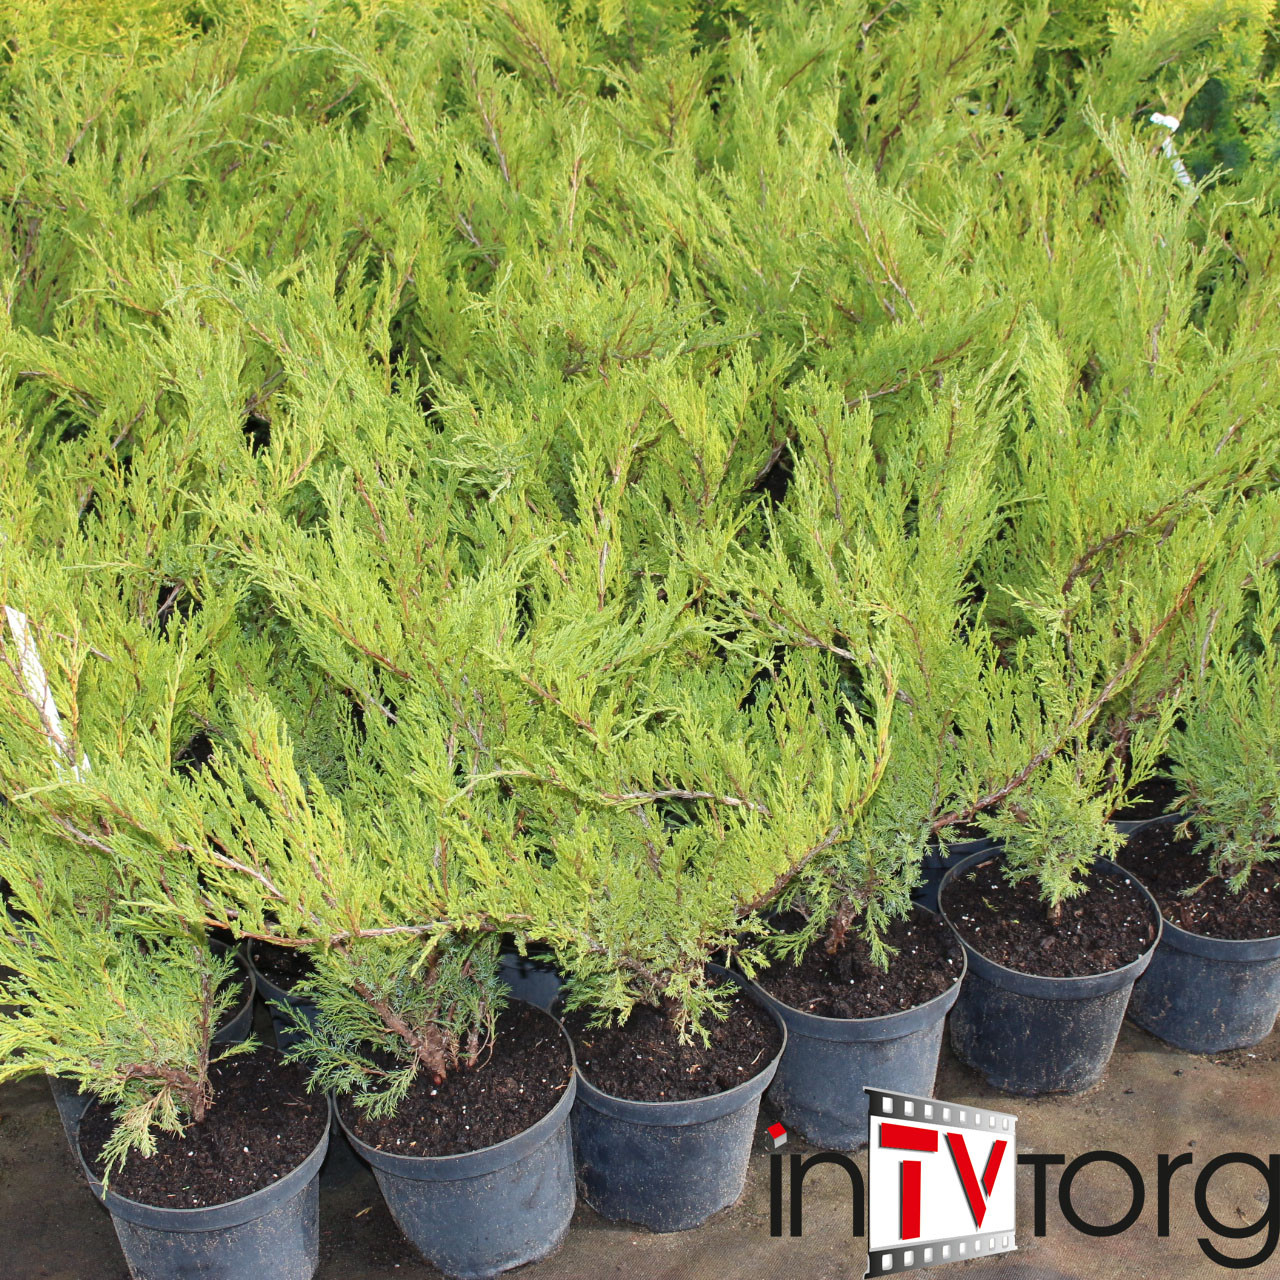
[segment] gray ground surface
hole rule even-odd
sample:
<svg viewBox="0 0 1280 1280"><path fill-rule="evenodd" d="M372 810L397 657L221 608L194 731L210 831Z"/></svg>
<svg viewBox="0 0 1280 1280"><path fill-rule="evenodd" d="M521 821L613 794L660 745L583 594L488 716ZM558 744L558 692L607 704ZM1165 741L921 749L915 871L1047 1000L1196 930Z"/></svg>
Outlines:
<svg viewBox="0 0 1280 1280"><path fill-rule="evenodd" d="M1206 1260L1196 1241L1206 1234L1193 1209L1194 1176L1215 1154L1232 1151L1280 1155L1280 1032L1253 1050L1202 1058L1180 1053L1126 1023L1107 1075L1096 1089L1072 1098L1014 1099L990 1089L944 1050L935 1094L959 1102L982 1103L1019 1115L1019 1151L1061 1152L1069 1159L1086 1151L1106 1148L1128 1156L1145 1175L1148 1203L1136 1224L1121 1236L1101 1240L1078 1234L1063 1221L1057 1202L1058 1170L1048 1172L1047 1234L1033 1236L1032 1170L1019 1169L1019 1251L1004 1257L931 1269L925 1274L988 1277L994 1280L1148 1280L1152 1277L1280 1276L1280 1248L1265 1265L1234 1273ZM806 1179L804 1236L770 1238L765 1127L774 1118L765 1107L746 1192L740 1203L695 1232L661 1236L606 1222L580 1205L568 1240L556 1256L515 1273L530 1280L586 1280L622 1276L630 1280L851 1280L864 1274L865 1242L851 1235L847 1176L833 1167L816 1168ZM73 1164L45 1081L29 1080L0 1088L0 1278L10 1280L127 1280L108 1216L91 1198ZM344 1144L335 1145L321 1176L322 1280L424 1280L439 1274L421 1262L400 1236L385 1209L371 1175ZM1248 1224L1267 1210L1268 1190L1257 1172L1229 1167L1210 1182L1209 1207L1221 1223ZM1116 1218L1116 1204L1128 1204L1128 1180L1110 1166L1093 1166L1078 1177L1072 1199L1080 1215L1099 1224ZM1160 1239L1156 1229L1156 1155L1186 1151L1194 1154L1193 1166L1174 1175L1169 1236ZM1211 1237L1227 1254L1253 1255L1262 1237L1237 1242ZM806 1149L793 1140L786 1152Z"/></svg>

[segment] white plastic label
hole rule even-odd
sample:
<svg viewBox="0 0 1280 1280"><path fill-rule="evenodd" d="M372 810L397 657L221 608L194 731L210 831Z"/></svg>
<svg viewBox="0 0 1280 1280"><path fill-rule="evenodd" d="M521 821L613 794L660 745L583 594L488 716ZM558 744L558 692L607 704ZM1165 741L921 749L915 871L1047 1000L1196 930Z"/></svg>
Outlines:
<svg viewBox="0 0 1280 1280"><path fill-rule="evenodd" d="M60 767L73 759L71 746L64 733L46 672L44 668L26 615L6 605L5 614L17 647L22 681L26 695L37 709L46 732L54 746ZM71 771L76 781L82 781L82 775L89 772L88 756L82 756L80 764L71 766Z"/></svg>

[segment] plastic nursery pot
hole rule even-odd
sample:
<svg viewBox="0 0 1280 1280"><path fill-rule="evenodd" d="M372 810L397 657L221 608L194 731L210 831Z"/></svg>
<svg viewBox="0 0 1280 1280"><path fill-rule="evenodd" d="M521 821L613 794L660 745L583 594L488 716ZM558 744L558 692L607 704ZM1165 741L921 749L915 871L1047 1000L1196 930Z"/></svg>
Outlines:
<svg viewBox="0 0 1280 1280"><path fill-rule="evenodd" d="M329 1120L320 1140L301 1165L266 1187L228 1203L196 1209L175 1209L139 1203L105 1189L90 1170L77 1141L77 1154L93 1194L107 1206L133 1280L243 1280L247 1277L270 1277L274 1280L310 1280L319 1264L319 1172L329 1143Z"/></svg>
<svg viewBox="0 0 1280 1280"><path fill-rule="evenodd" d="M550 961L533 955L521 956L514 950L501 953L499 960L499 976L511 992L512 997L550 1012L558 997L562 986L562 978Z"/></svg>
<svg viewBox="0 0 1280 1280"><path fill-rule="evenodd" d="M1218 939L1187 931L1165 919L1160 941L1146 971L1135 985L1127 1013L1133 1022L1170 1044L1195 1053L1213 1053L1255 1045L1269 1035L1280 1012L1280 936L1246 940Z"/></svg>
<svg viewBox="0 0 1280 1280"><path fill-rule="evenodd" d="M77 1148L77 1135L79 1123L93 1100L93 1095L81 1091L73 1081L59 1076L49 1075L48 1079L51 1091L69 1144L74 1155Z"/></svg>
<svg viewBox="0 0 1280 1280"><path fill-rule="evenodd" d="M482 1150L445 1156L403 1156L366 1145L344 1123L340 1108L335 1107L338 1121L356 1152L370 1164L391 1214L404 1234L426 1259L450 1277L488 1277L549 1255L562 1244L575 1208L575 1193L569 1119L575 1100L577 1073L568 1034L571 1079L552 1110L523 1132Z"/></svg>
<svg viewBox="0 0 1280 1280"><path fill-rule="evenodd" d="M230 952L239 976L247 980L245 984L247 988L243 1001L233 1009L230 1015L213 1036L212 1041L213 1045L241 1044L252 1031L255 979L253 971L239 948L233 949L216 939L210 941L210 947L217 954L221 955Z"/></svg>
<svg viewBox="0 0 1280 1280"><path fill-rule="evenodd" d="M1111 825L1119 832L1127 836L1151 826L1182 821L1183 815L1179 813L1166 813L1138 819L1111 819Z"/></svg>
<svg viewBox="0 0 1280 1280"><path fill-rule="evenodd" d="M713 965L710 970L735 982L772 1015L783 1037L779 1053L752 1078L722 1093L690 1100L649 1102L623 1099L597 1089L579 1072L578 1102L572 1116L580 1188L584 1199L604 1217L637 1223L659 1233L694 1229L718 1211L738 1201L743 1191L761 1096L772 1081L787 1047L787 1027L779 1015L744 977Z"/></svg>
<svg viewBox="0 0 1280 1280"><path fill-rule="evenodd" d="M309 1025L315 1020L316 1007L313 1001L294 995L291 990L281 987L263 975L254 962L251 947L246 947L244 959L253 977L256 989L265 999L271 1017L277 1049L282 1053L291 1048L302 1038L290 1015L291 1011L300 1014Z"/></svg>
<svg viewBox="0 0 1280 1280"><path fill-rule="evenodd" d="M939 908L939 892L942 880L948 870L958 865L968 857L995 847L995 842L989 837L983 836L972 840L953 842L934 842L927 846L921 866L924 881L911 893L912 900L926 909L936 914Z"/></svg>
<svg viewBox="0 0 1280 1280"><path fill-rule="evenodd" d="M1154 899L1130 873L1110 861L1098 859L1092 873L1124 879L1136 886L1149 905L1153 927L1152 941L1138 958L1117 970L1081 977L1049 977L1013 970L986 958L958 934L968 962L967 976L951 1014L951 1042L957 1054L995 1087L1013 1094L1076 1093L1099 1081L1113 1050L1135 981L1146 969L1159 942L1162 920ZM955 879L993 855L989 852L973 855L946 873L941 891L942 917L955 928L946 911L946 887Z"/></svg>
<svg viewBox="0 0 1280 1280"><path fill-rule="evenodd" d="M868 1100L863 1086L876 1086L922 1096L932 1096L944 1021L960 993L968 962L962 951L960 975L948 989L926 1003L895 1013L867 1018L844 1018L820 1016L801 1011L772 997L761 985L751 984L763 1002L783 1021L787 1032L786 1046L768 1094L787 1128L796 1130L817 1147L849 1151L867 1143Z"/></svg>

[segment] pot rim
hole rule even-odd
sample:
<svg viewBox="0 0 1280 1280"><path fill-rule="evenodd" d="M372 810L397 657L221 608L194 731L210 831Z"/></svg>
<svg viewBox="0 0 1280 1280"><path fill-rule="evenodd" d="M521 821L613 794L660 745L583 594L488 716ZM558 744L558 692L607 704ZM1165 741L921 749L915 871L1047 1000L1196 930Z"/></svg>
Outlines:
<svg viewBox="0 0 1280 1280"><path fill-rule="evenodd" d="M209 947L215 953L229 955L233 962L247 979L248 991L246 998L226 1018L222 1026L214 1028L213 1043L227 1043L216 1039L252 1012L253 1003L258 987L258 976L243 947L232 947L217 939L209 939Z"/></svg>
<svg viewBox="0 0 1280 1280"><path fill-rule="evenodd" d="M476 1177L495 1172L519 1160L542 1143L566 1118L575 1100L580 1074L572 1041L559 1019L544 1009L513 997L511 1002L525 1005L550 1019L559 1030L569 1051L570 1067L567 1083L551 1108L526 1128L498 1142L474 1150L441 1155L416 1155L384 1150L366 1143L352 1132L343 1119L337 1096L331 1097L332 1112L339 1126L358 1153L371 1164L385 1172L409 1177L408 1169L432 1170L431 1181L452 1181ZM398 1173L397 1165L407 1172Z"/></svg>
<svg viewBox="0 0 1280 1280"><path fill-rule="evenodd" d="M635 1123L663 1126L674 1126L704 1123L737 1110L752 1097L762 1094L772 1081L787 1046L788 1029L779 1012L757 996L752 983L742 975L715 964L708 964L708 970L732 980L745 990L773 1020L780 1034L781 1042L776 1055L751 1077L726 1090L696 1098L657 1100L652 1101L626 1098L609 1093L592 1084L579 1067L577 1073L583 1103L602 1113Z"/></svg>
<svg viewBox="0 0 1280 1280"><path fill-rule="evenodd" d="M531 947L523 956L514 946L503 948L499 953L499 963L511 961L521 965L527 965L544 970L553 971L559 975L559 971L556 967L554 954L549 947L536 952Z"/></svg>
<svg viewBox="0 0 1280 1280"><path fill-rule="evenodd" d="M960 941L963 948L975 958L974 971L983 977L982 968L988 968L1008 987L1057 984L1056 989L1065 994L1074 990L1082 998L1123 985L1131 975L1135 980L1145 970L1162 937L1164 919L1153 896L1132 872L1109 859L1098 857L1090 870L1099 869L1124 878L1137 887L1154 916L1154 926L1151 940L1138 957L1124 965L1093 974L1064 976L1045 975L1014 969L990 958L967 941L949 918L942 904L942 895L949 884L971 868L1004 856L1004 849L984 851L970 856L947 871L939 887L939 912Z"/></svg>
<svg viewBox="0 0 1280 1280"><path fill-rule="evenodd" d="M295 994L293 988L282 987L263 975L253 960L252 943L244 947L243 960L253 977L258 989L267 1000L285 1001L291 1004L311 1004L310 999Z"/></svg>
<svg viewBox="0 0 1280 1280"><path fill-rule="evenodd" d="M1164 928L1161 941L1177 949L1204 959L1248 962L1280 958L1280 934L1265 935L1257 938L1227 939L1186 929L1162 916ZM1256 951L1260 954L1248 954Z"/></svg>
<svg viewBox="0 0 1280 1280"><path fill-rule="evenodd" d="M1124 819L1114 815L1108 819L1109 823L1123 834L1132 835L1151 826L1168 824L1185 820L1187 815L1177 811L1173 811L1144 818L1132 819Z"/></svg>
<svg viewBox="0 0 1280 1280"><path fill-rule="evenodd" d="M102 1186L101 1181L90 1170L81 1148L78 1121L76 1128L76 1154L93 1194L113 1213L137 1225L163 1231L208 1231L232 1228L255 1220L289 1199L317 1174L328 1148L333 1114L332 1103L325 1094L325 1124L320 1138L309 1154L289 1172L265 1186L232 1200L202 1207L182 1208L159 1206L131 1199Z"/></svg>
<svg viewBox="0 0 1280 1280"><path fill-rule="evenodd" d="M885 1014L846 1018L815 1014L797 1008L774 996L757 980L749 980L772 1003L812 1034L828 1029L832 1031L854 1026L862 1027L870 1031L884 1030L893 1033L884 1035L867 1035L858 1038L869 1042L892 1039L911 1033L910 1029L902 1030L900 1024L945 1002L944 1012L951 1007L968 972L968 951L961 945L961 969L954 982L939 994L920 1004ZM955 937L955 928L938 913L930 911L917 902L913 908L943 922ZM846 1038L843 1036L822 1036L821 1038ZM805 1024L814 1024L811 1031Z"/></svg>
<svg viewBox="0 0 1280 1280"><path fill-rule="evenodd" d="M936 836L926 844L926 849L944 850L949 857L965 856L999 846L1000 842L997 838L986 835L960 840L949 840Z"/></svg>

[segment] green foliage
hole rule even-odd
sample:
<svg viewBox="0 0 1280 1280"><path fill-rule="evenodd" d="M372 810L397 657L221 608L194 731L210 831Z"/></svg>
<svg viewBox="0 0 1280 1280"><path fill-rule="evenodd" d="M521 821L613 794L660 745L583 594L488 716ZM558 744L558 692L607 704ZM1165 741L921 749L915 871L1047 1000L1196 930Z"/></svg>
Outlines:
<svg viewBox="0 0 1280 1280"><path fill-rule="evenodd" d="M403 947L392 949L370 940L320 956L316 976L297 987L298 993L315 1001L314 1021L295 1013L299 1040L289 1057L311 1067L312 1087L349 1095L373 1117L392 1115L423 1069L438 1085L447 1071L480 1064L492 1046L495 1022L506 1002L506 987L498 978L495 938L490 936L467 947L447 942L432 957Z"/></svg>
<svg viewBox="0 0 1280 1280"><path fill-rule="evenodd" d="M982 825L989 835L1003 842L1005 853L1003 869L1011 884L1035 877L1050 920L1058 920L1063 903L1085 891L1083 877L1097 858L1113 856L1125 839L1107 820L1116 803L1101 784L1107 761L1102 754L1082 746L1078 751L1053 755L1027 786L993 812L982 816Z"/></svg>
<svg viewBox="0 0 1280 1280"><path fill-rule="evenodd" d="M569 1004L613 1020L646 1002L694 1036L722 1009L705 964L723 950L745 966L856 932L886 964L885 927L907 911L925 845L975 821L1006 842L1013 879L1034 878L1050 915L1080 892L1093 860L1117 847L1107 818L1168 750L1214 867L1237 887L1274 848L1275 462L1280 425L1274 211L1277 145L1274 12L1266 0L1049 5L1041 0L826 0L822 3L295 3L291 0L72 6L24 0L7 21L0 75L0 601L29 619L51 694L34 698L14 631L0 632L0 772L17 1018L0 1069L58 1069L119 1108L118 1157L206 1106L209 925L309 949L321 1017L298 1051L316 1079L385 1114L424 1071L435 1077L482 1059L502 1003L497 949L546 945L566 974ZM54 1040L55 1020L93 970L130 1012L100 1051L106 997L85 996L84 1040ZM1196 180L1179 183L1152 112L1184 119L1171 143ZM808 926L780 944L766 919L795 906ZM163 982L146 984L153 957L174 955ZM154 1046L137 1046L135 1025L166 1028Z"/></svg>
<svg viewBox="0 0 1280 1280"><path fill-rule="evenodd" d="M1184 721L1169 741L1170 772L1181 793L1177 802L1197 840L1196 849L1207 854L1211 876L1221 877L1235 893L1244 890L1254 869L1280 857L1280 759L1277 732L1280 698L1280 587L1271 557L1249 560L1248 592L1235 591L1207 615L1200 639L1200 662Z"/></svg>
<svg viewBox="0 0 1280 1280"><path fill-rule="evenodd" d="M722 996L707 986L706 964L721 948L733 951L748 970L763 959L755 938L760 912L772 909L788 885L849 836L885 769L891 679L865 690L866 705L857 708L839 692L838 666L826 655L795 654L746 697L727 671L687 672L658 682L653 699L661 709L598 751L579 735L556 754L554 775L545 774L536 792L518 791L537 824L534 835L551 856L540 874L548 896L530 911L529 937L549 944L567 975L567 1004L591 1009L598 1018L625 1017L635 1003L665 1004L677 1029L695 1031L721 1007Z"/></svg>
<svg viewBox="0 0 1280 1280"><path fill-rule="evenodd" d="M155 1151L155 1129L181 1133L187 1124L201 1120L214 1100L207 1073L214 1061L257 1047L253 1041L214 1049L211 1037L237 992L231 957L214 955L202 937L138 928L136 920L117 914L108 922L79 914L67 886L55 884L64 868L60 850L33 852L38 841L23 837L7 822L0 871L9 883L19 915L5 917L0 925L0 962L7 970L0 992L7 1010L0 1020L0 1081L40 1070L64 1078L110 1107L117 1124L103 1152L107 1174L134 1151L144 1158Z"/></svg>
<svg viewBox="0 0 1280 1280"><path fill-rule="evenodd" d="M203 472L190 435L165 432L151 417L133 422L126 472L103 426L72 443L9 429L4 436L4 532L0 542L0 592L8 612L0 644L0 868L8 905L0 936L0 1078L41 1070L67 1078L111 1108L118 1123L104 1151L110 1171L134 1150L145 1156L155 1150L155 1129L180 1132L215 1103L209 1079L214 1030L232 1001L231 961L211 953L199 911L152 913L142 901L157 883L176 898L195 894L195 866L172 834L170 815L183 773L195 767L197 740L212 726L212 655L235 633L237 596L211 586L211 559L189 499ZM22 336L13 345L31 352L36 344Z"/></svg>
<svg viewBox="0 0 1280 1280"><path fill-rule="evenodd" d="M879 936L890 919L905 913L920 858L936 819L968 801L959 727L986 708L983 678L995 654L971 600L970 572L996 525L1001 500L992 475L1000 431L999 390L986 378L969 391L946 387L936 395L921 392L911 423L875 432L868 405L850 408L829 380L811 374L790 388L785 404L799 455L785 501L766 517L764 545L746 550L729 543L702 551L694 563L724 597L723 607L757 636L766 656L779 644L794 652L823 651L848 687L861 688L877 665L892 671L897 690L892 706L892 763L878 789L829 856L812 866L803 895L815 926L831 918L834 943L857 916L876 956L885 957Z"/></svg>

